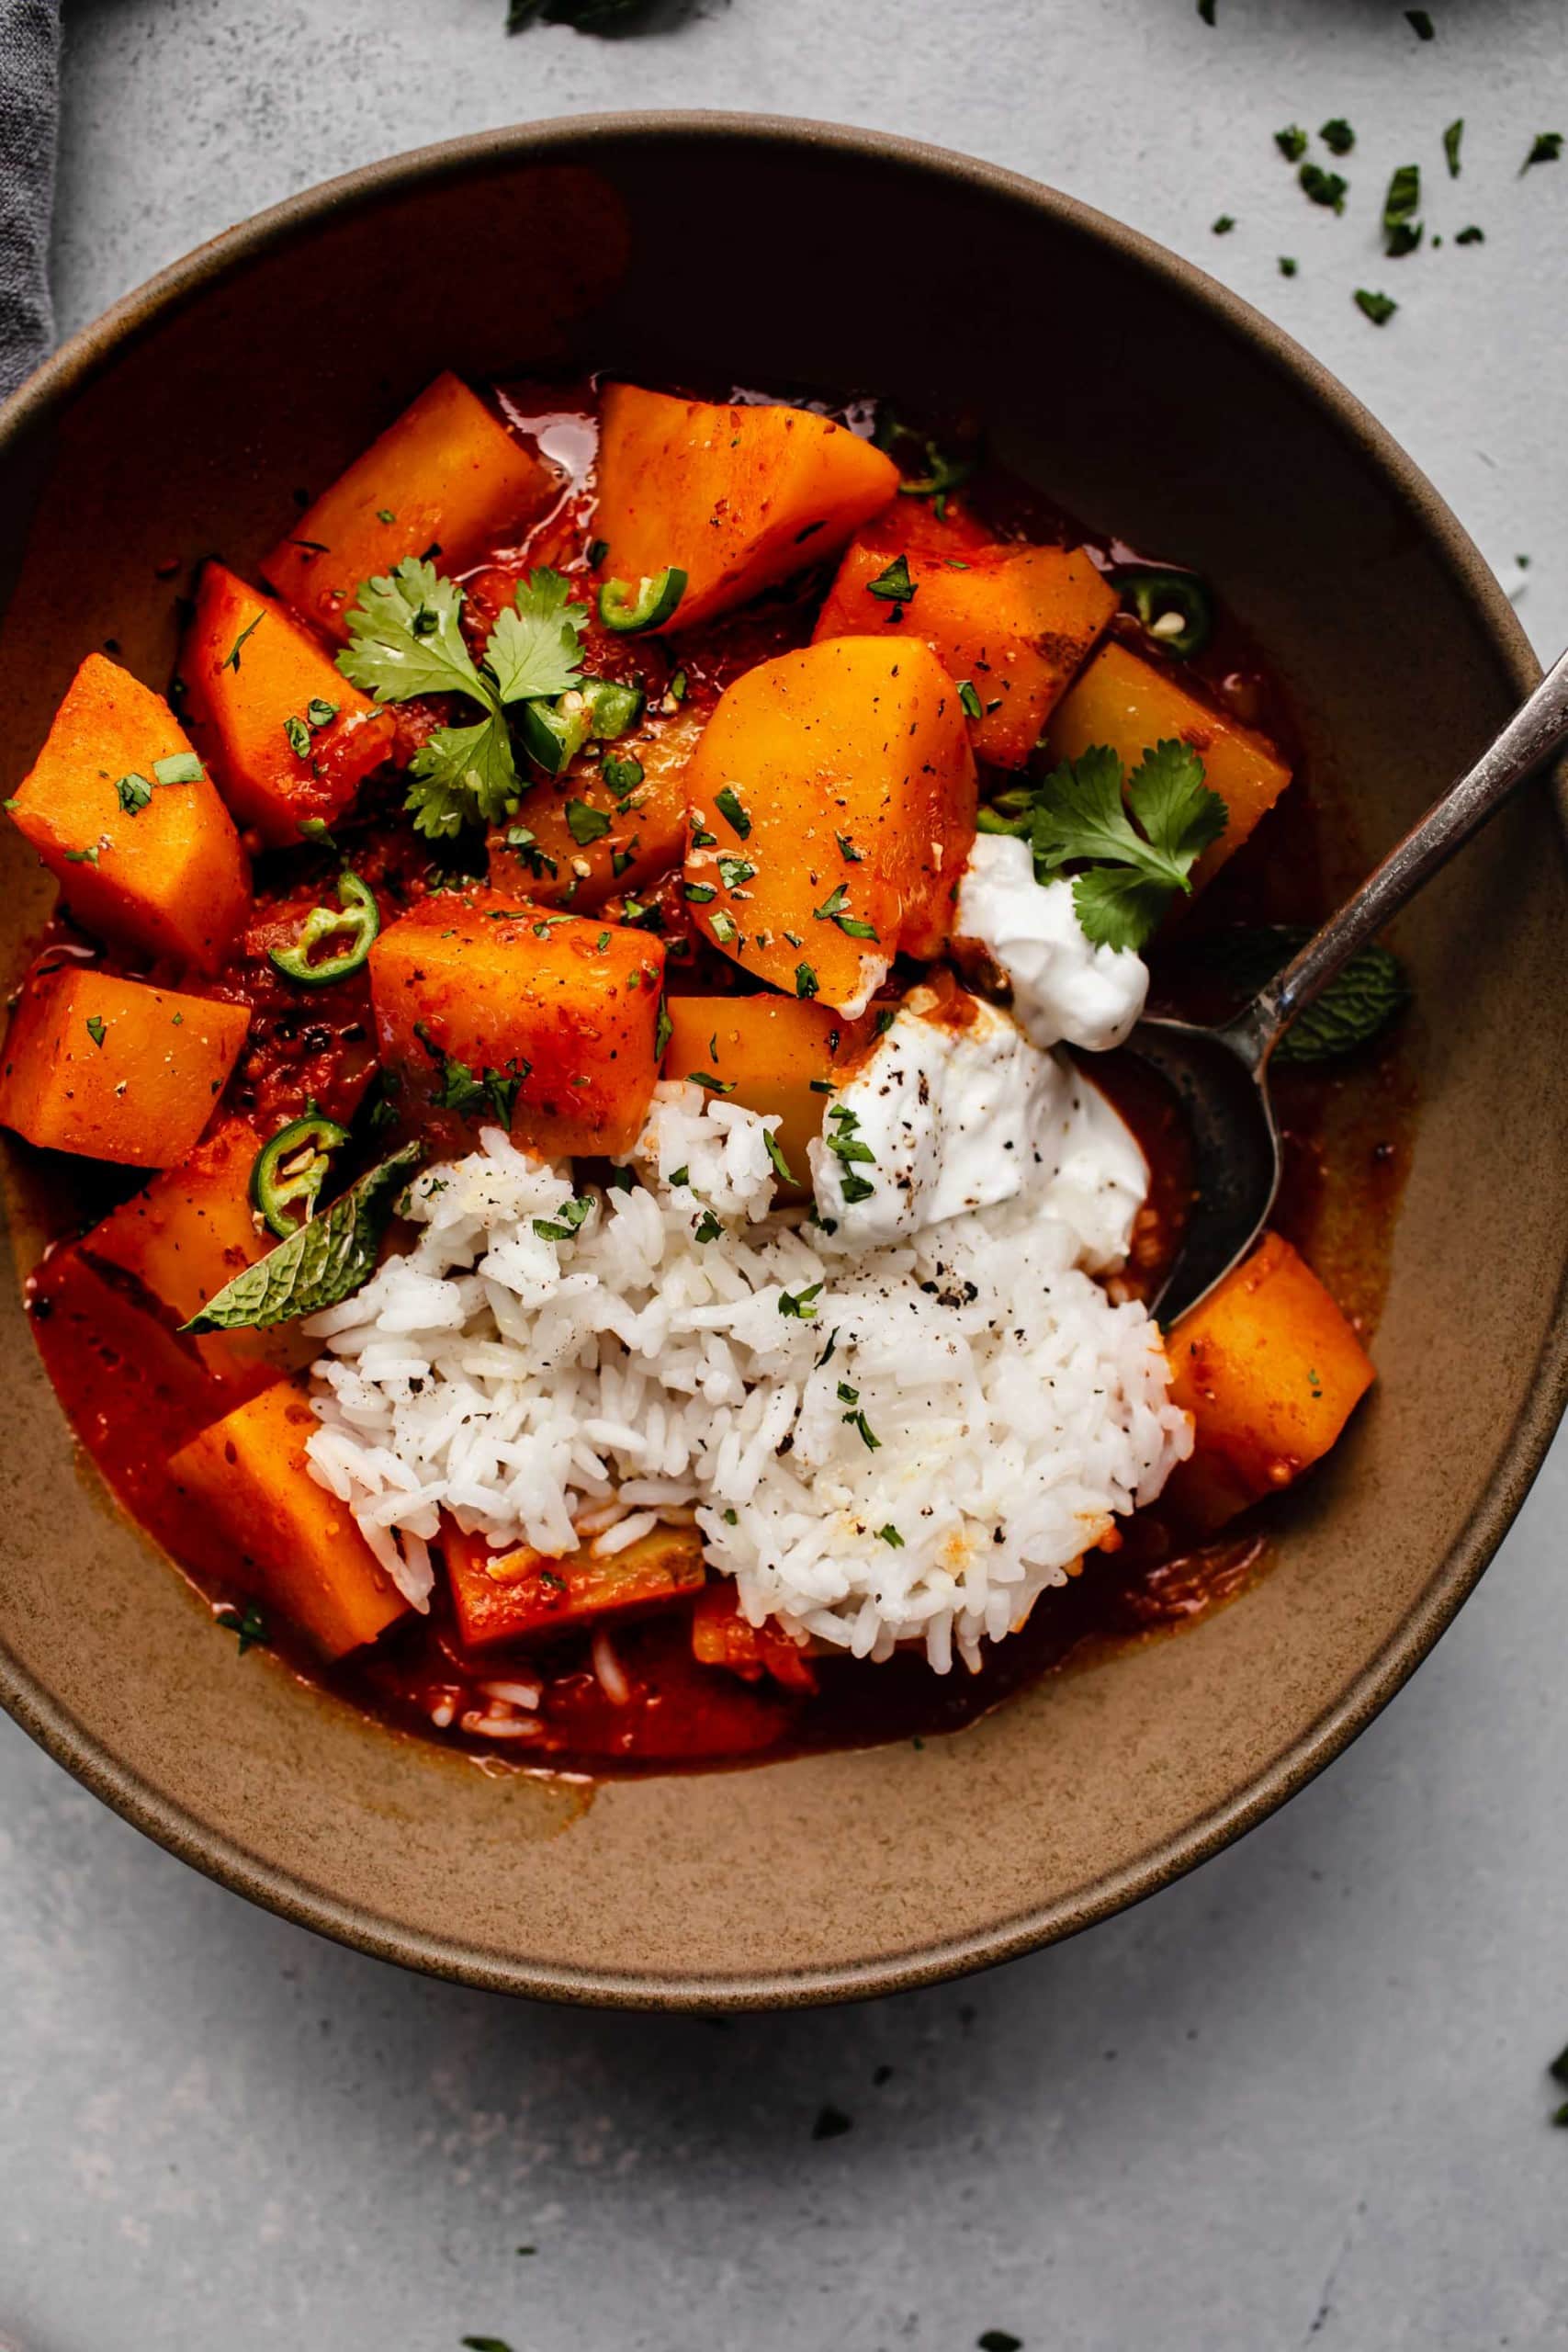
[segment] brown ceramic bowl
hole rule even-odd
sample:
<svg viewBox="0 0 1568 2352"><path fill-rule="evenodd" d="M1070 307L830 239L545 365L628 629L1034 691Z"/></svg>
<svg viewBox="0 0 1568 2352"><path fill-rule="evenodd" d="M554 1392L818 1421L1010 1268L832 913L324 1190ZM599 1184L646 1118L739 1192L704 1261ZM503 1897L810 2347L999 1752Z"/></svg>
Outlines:
<svg viewBox="0 0 1568 2352"><path fill-rule="evenodd" d="M35 1354L12 1280L5 1279L0 1697L70 1770L141 1827L235 1889L370 1952L483 1984L565 1998L671 2006L782 2003L882 1991L994 1961L1081 1928L1170 1880L1269 1812L1337 1753L1409 1675L1481 1574L1540 1464L1563 1402L1568 1193L1568 998L1562 818L1540 792L1516 804L1422 900L1402 933L1425 1012L1415 1044L1425 1105L1377 1348L1382 1383L1347 1441L1297 1499L1269 1577L1197 1630L1037 1687L958 1738L589 1792L475 1765L397 1737L255 1653L240 1668L201 1604L85 1471ZM883 390L921 406L976 406L1014 463L1142 544L1180 548L1247 617L1297 704L1316 772L1352 798L1369 852L1385 845L1487 736L1537 672L1510 609L1453 515L1371 417L1276 329L1170 254L1064 198L997 170L884 137L760 119L668 116L571 121L483 136L373 167L281 205L183 261L72 342L0 415L0 698L6 711L0 791L12 789L82 651L113 636L134 670L161 682L175 643L165 562L217 548L243 567L267 545L297 484L321 484L443 365L471 375L606 363L634 375ZM1 945L11 967L47 897L38 868L5 828Z"/></svg>

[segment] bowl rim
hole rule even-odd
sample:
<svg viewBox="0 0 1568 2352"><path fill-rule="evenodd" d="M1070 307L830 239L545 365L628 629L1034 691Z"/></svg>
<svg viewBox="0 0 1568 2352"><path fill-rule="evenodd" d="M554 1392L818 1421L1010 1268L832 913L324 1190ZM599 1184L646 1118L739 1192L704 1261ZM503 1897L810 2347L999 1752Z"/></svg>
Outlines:
<svg viewBox="0 0 1568 2352"><path fill-rule="evenodd" d="M705 2011L795 2007L904 1991L1008 1960L1093 1926L1179 1878L1270 1814L1339 1756L1416 1671L1478 1581L1525 1500L1568 1402L1568 1259L1565 1262L1530 1391L1485 1489L1406 1618L1334 1702L1230 1799L1075 1896L1039 1904L989 1928L884 1959L773 1973L633 1975L604 1968L513 1961L475 1944L400 1927L247 1851L117 1759L0 1641L0 1704L50 1756L123 1818L210 1878L272 1911L369 1955L473 1986L582 2005ZM884 162L1032 209L1165 283L1280 373L1383 478L1480 621L1522 697L1540 677L1540 664L1494 573L1444 499L1367 407L1281 327L1199 268L1132 227L1030 176L945 147L880 130L744 110L649 108L540 119L419 146L313 185L231 227L154 274L76 332L0 406L0 462L125 349L201 295L331 216L503 164L589 157L604 143L681 139L819 151ZM1568 842L1568 777L1559 766L1550 794L1560 836Z"/></svg>

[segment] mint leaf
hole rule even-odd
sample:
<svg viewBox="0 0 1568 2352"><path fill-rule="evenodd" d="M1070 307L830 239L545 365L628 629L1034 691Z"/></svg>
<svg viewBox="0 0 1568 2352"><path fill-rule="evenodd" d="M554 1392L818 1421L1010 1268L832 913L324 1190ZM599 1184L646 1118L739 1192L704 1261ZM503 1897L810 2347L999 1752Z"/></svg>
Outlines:
<svg viewBox="0 0 1568 2352"><path fill-rule="evenodd" d="M391 1211L392 1196L423 1158L423 1146L411 1142L363 1176L331 1205L218 1291L182 1329L193 1333L238 1329L265 1329L323 1311L351 1295L366 1283L376 1269L381 1237Z"/></svg>
<svg viewBox="0 0 1568 2352"><path fill-rule="evenodd" d="M1272 1057L1277 1063L1320 1064L1352 1051L1380 1035L1411 1001L1411 987L1404 966L1390 950L1374 945L1354 955L1315 1001L1304 1009L1283 1036ZM1251 998L1280 971L1312 934L1303 926L1266 925L1219 931L1202 943L1203 962L1221 973L1243 997Z"/></svg>
<svg viewBox="0 0 1568 2352"><path fill-rule="evenodd" d="M493 710L498 707L495 691L476 669L458 627L464 592L454 582L438 577L432 563L412 556L401 560L391 571L361 583L356 602L346 616L351 642L337 657L337 667L351 683L381 702L400 702L423 695L453 692L465 694Z"/></svg>
<svg viewBox="0 0 1568 2352"><path fill-rule="evenodd" d="M502 699L506 702L555 697L579 684L581 670L581 636L590 618L587 605L572 600L569 582L553 569L539 568L515 588L514 609L502 610L488 640L485 659Z"/></svg>

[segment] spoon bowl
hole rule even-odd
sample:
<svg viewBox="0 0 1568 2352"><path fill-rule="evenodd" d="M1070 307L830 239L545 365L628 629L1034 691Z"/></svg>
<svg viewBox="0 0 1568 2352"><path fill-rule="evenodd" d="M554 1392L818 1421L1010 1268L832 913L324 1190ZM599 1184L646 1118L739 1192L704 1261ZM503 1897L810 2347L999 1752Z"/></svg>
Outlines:
<svg viewBox="0 0 1568 2352"><path fill-rule="evenodd" d="M1166 1327L1198 1303L1249 1250L1261 1235L1278 1192L1281 1170L1279 1130L1269 1090L1269 1058L1290 1025L1525 781L1568 741L1568 656L1564 652L1475 762L1422 817L1340 908L1239 1013L1211 1028L1166 1019L1145 1020L1134 1028L1125 1048L1156 1070L1177 1094L1192 1156L1192 1202L1179 1254L1154 1305Z"/></svg>
<svg viewBox="0 0 1568 2352"><path fill-rule="evenodd" d="M1212 1028L1164 1017L1139 1022L1122 1048L1156 1072L1177 1099L1191 1154L1191 1202L1177 1256L1153 1305L1167 1326L1196 1303L1244 1256L1265 1225L1277 1195L1281 1175L1281 1142L1249 1007L1230 1023Z"/></svg>

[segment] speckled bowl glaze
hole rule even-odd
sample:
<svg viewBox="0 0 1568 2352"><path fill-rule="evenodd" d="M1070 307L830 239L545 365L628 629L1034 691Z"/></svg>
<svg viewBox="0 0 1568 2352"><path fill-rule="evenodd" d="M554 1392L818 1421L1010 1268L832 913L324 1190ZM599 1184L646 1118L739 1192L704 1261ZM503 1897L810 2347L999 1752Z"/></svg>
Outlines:
<svg viewBox="0 0 1568 2352"><path fill-rule="evenodd" d="M659 2006L767 2005L874 1993L976 1966L1079 1929L1172 1879L1268 1813L1342 1749L1415 1668L1475 1582L1527 1490L1562 1408L1568 1207L1568 1008L1562 805L1529 793L1425 896L1402 933L1425 1011L1415 1043L1425 1107L1376 1350L1382 1381L1348 1440L1296 1500L1271 1575L1196 1630L1036 1687L962 1736L711 1776L583 1787L489 1770L390 1734L257 1653L239 1666L199 1600L112 1506L78 1455L30 1342L15 1279L0 1282L6 1443L0 1454L0 1698L84 1784L175 1852L251 1897L370 1952L474 1983L558 1998ZM315 189L227 233L136 293L70 344L0 414L0 792L13 789L81 652L112 636L141 675L167 674L176 628L164 564L213 548L254 565L299 484L320 485L443 365L474 375L606 365L636 376L881 390L910 404L978 408L1010 461L1144 544L1180 548L1247 616L1302 713L1314 771L1355 805L1368 852L1387 843L1487 736L1536 672L1511 611L1454 516L1371 418L1270 323L1143 238L1046 189L963 158L861 132L752 118L663 115L546 123L423 151ZM7 827L0 893L8 969L44 908L47 886ZM13 1250L31 1254L13 1186Z"/></svg>

